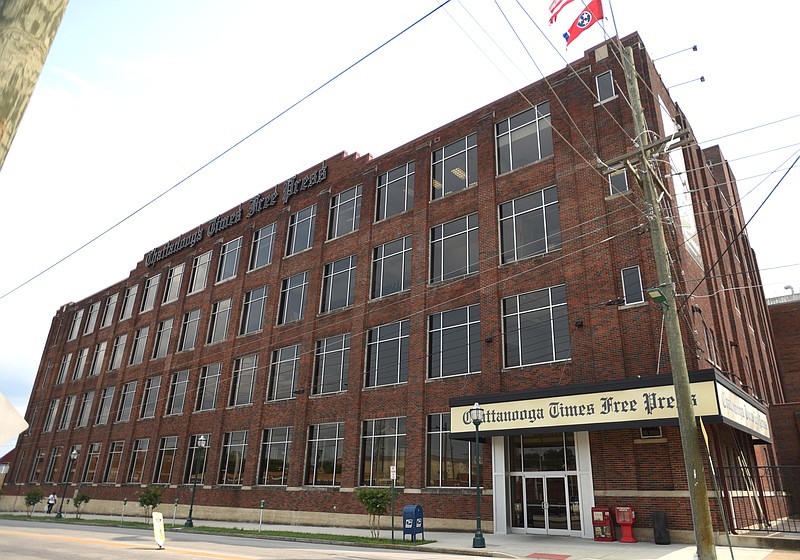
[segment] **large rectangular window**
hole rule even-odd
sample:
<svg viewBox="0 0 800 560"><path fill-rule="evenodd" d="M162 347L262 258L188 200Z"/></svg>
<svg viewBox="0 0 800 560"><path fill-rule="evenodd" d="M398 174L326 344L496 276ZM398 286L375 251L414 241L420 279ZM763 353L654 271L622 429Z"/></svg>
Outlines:
<svg viewBox="0 0 800 560"><path fill-rule="evenodd" d="M481 372L481 337L479 304L430 315L428 319L429 373L429 378L436 378Z"/></svg>
<svg viewBox="0 0 800 560"><path fill-rule="evenodd" d="M133 484L142 484L144 481L144 471L149 444L150 439L138 439L133 442L133 446L131 450L131 455L130 464L128 472L127 482Z"/></svg>
<svg viewBox="0 0 800 560"><path fill-rule="evenodd" d="M232 376L228 406L233 407L253 404L253 392L256 379L256 375L258 364L258 353L235 359Z"/></svg>
<svg viewBox="0 0 800 560"><path fill-rule="evenodd" d="M248 431L240 431L226 432L224 435L220 468L217 484L226 485L242 485L248 437Z"/></svg>
<svg viewBox="0 0 800 560"><path fill-rule="evenodd" d="M325 265L323 277L323 289L321 307L321 312L326 312L347 307L353 304L354 300L354 296L356 261L356 256L352 255Z"/></svg>
<svg viewBox="0 0 800 560"><path fill-rule="evenodd" d="M182 370L184 371L172 372L170 379L170 386L167 401L165 415L174 415L182 413L188 386L189 370Z"/></svg>
<svg viewBox="0 0 800 560"><path fill-rule="evenodd" d="M226 340L231 307L231 298L213 303L209 322L209 326L207 340L207 344L214 344Z"/></svg>
<svg viewBox="0 0 800 560"><path fill-rule="evenodd" d="M272 223L254 232L250 257L249 270L253 270L267 265L271 263L274 249L276 224Z"/></svg>
<svg viewBox="0 0 800 560"><path fill-rule="evenodd" d="M427 455L426 459L427 475L426 485L430 487L466 487L473 486L474 472L474 464L471 443L466 441L450 438L450 413L435 413L427 416Z"/></svg>
<svg viewBox="0 0 800 560"><path fill-rule="evenodd" d="M117 483L124 447L124 441L115 441L110 444L109 451L104 472L102 479L102 483L108 483L113 484Z"/></svg>
<svg viewBox="0 0 800 560"><path fill-rule="evenodd" d="M407 319L396 323L387 324L369 329L367 336L367 368L365 386L370 387L395 384L407 382L408 376L408 333L409 323Z"/></svg>
<svg viewBox="0 0 800 560"><path fill-rule="evenodd" d="M77 398L73 395L65 397L65 398L60 421L58 426L58 430L63 430L68 429L74 410L76 399Z"/></svg>
<svg viewBox="0 0 800 560"><path fill-rule="evenodd" d="M502 174L519 168L547 157L553 155L553 145L550 110L549 102L544 102L536 106L516 115L496 123L498 174Z"/></svg>
<svg viewBox="0 0 800 560"><path fill-rule="evenodd" d="M200 314L200 309L197 309L184 314L182 322L181 332L177 349L179 352L193 349L196 344Z"/></svg>
<svg viewBox="0 0 800 560"><path fill-rule="evenodd" d="M132 317L135 301L138 290L138 284L126 289L123 299L122 308L119 319L120 321L128 319Z"/></svg>
<svg viewBox="0 0 800 560"><path fill-rule="evenodd" d="M501 264L509 263L560 249L562 242L560 227L560 217L556 186L526 195L499 205L501 247Z"/></svg>
<svg viewBox="0 0 800 560"><path fill-rule="evenodd" d="M247 292L244 297L239 333L241 335L249 334L261 331L263 327L265 308L268 290L267 286L263 286Z"/></svg>
<svg viewBox="0 0 800 560"><path fill-rule="evenodd" d="M641 280L640 270L638 266L632 266L634 267L623 268L621 272L625 303L627 305L636 303L640 303L644 301L644 297Z"/></svg>
<svg viewBox="0 0 800 560"><path fill-rule="evenodd" d="M430 282L437 282L467 275L478 271L478 217L475 213L435 227L431 231L431 253Z"/></svg>
<svg viewBox="0 0 800 560"><path fill-rule="evenodd" d="M95 328L99 312L101 302L97 301L99 302L92 303L89 308L86 323L84 330L84 335L89 334L93 332Z"/></svg>
<svg viewBox="0 0 800 560"><path fill-rule="evenodd" d="M161 376L155 376L147 379L145 383L141 405L139 418L142 419L155 417L156 408L158 403L158 398L160 390L161 380Z"/></svg>
<svg viewBox="0 0 800 560"><path fill-rule="evenodd" d="M168 352L170 338L173 325L173 319L171 318L159 322L153 348L152 358L157 359L165 357Z"/></svg>
<svg viewBox="0 0 800 560"><path fill-rule="evenodd" d="M99 374L102 370L105 355L107 346L107 341L103 341L98 343L95 348L89 373L90 376L95 376Z"/></svg>
<svg viewBox="0 0 800 560"><path fill-rule="evenodd" d="M596 76L596 85L598 102L603 102L616 96L615 92L612 71L610 70Z"/></svg>
<svg viewBox="0 0 800 560"><path fill-rule="evenodd" d="M360 486L391 486L391 466L396 467L396 485L404 486L405 461L406 449L406 417L400 417L369 420L363 421Z"/></svg>
<svg viewBox="0 0 800 560"><path fill-rule="evenodd" d="M342 236L358 229L359 225L361 204L362 186L358 185L342 192L331 197L330 206L328 239L333 239Z"/></svg>
<svg viewBox="0 0 800 560"><path fill-rule="evenodd" d="M52 399L49 403L43 427L43 433L51 432L53 430L56 420L60 399Z"/></svg>
<svg viewBox="0 0 800 560"><path fill-rule="evenodd" d="M80 331L80 326L83 318L84 310L80 309L74 313L71 324L67 339L68 342L77 338Z"/></svg>
<svg viewBox="0 0 800 560"><path fill-rule="evenodd" d="M67 378L67 374L70 368L72 354L71 352L64 355L61 361L58 374L55 382L57 385L65 382Z"/></svg>
<svg viewBox="0 0 800 560"><path fill-rule="evenodd" d="M83 394L78 413L75 428L81 428L86 427L88 424L91 412L95 391L91 390Z"/></svg>
<svg viewBox="0 0 800 560"><path fill-rule="evenodd" d="M140 313L148 311L154 308L160 279L160 274L157 274L147 279L144 284L143 294L141 304Z"/></svg>
<svg viewBox="0 0 800 560"><path fill-rule="evenodd" d="M314 228L314 220L316 213L316 205L313 205L290 216L288 228L286 247L286 255L289 256L307 249L311 247L313 242Z"/></svg>
<svg viewBox="0 0 800 560"><path fill-rule="evenodd" d="M177 452L178 440L178 436L167 436L160 439L158 452L154 474L154 484L169 484L171 481L172 473Z"/></svg>
<svg viewBox="0 0 800 560"><path fill-rule="evenodd" d="M472 134L467 137L447 145L440 149L433 152L432 157L432 186L431 199L437 199L452 193L477 185L478 170L477 165L477 134Z"/></svg>
<svg viewBox="0 0 800 560"><path fill-rule="evenodd" d="M372 298L379 298L410 289L412 237L410 235L373 248L373 261Z"/></svg>
<svg viewBox="0 0 800 560"><path fill-rule="evenodd" d="M569 359L571 349L569 335L569 327L565 285L560 285L502 299L505 367L513 367L537 364Z"/></svg>
<svg viewBox="0 0 800 560"><path fill-rule="evenodd" d="M88 347L79 350L76 356L76 360L75 365L73 372L72 380L75 381L81 379L84 373L86 363L88 354Z"/></svg>
<svg viewBox="0 0 800 560"><path fill-rule="evenodd" d="M133 403L137 386L137 381L131 381L123 385L117 411L116 422L125 422L130 420Z"/></svg>
<svg viewBox="0 0 800 560"><path fill-rule="evenodd" d="M223 245L221 250L216 280L218 283L236 276L238 268L242 241L242 236Z"/></svg>
<svg viewBox="0 0 800 560"><path fill-rule="evenodd" d="M277 324L279 325L300 320L304 318L304 313L308 283L308 271L287 278L282 281Z"/></svg>
<svg viewBox="0 0 800 560"><path fill-rule="evenodd" d="M57 483L58 473L57 465L63 449L60 445L51 449L50 457L48 463L45 473L44 483Z"/></svg>
<svg viewBox="0 0 800 560"><path fill-rule="evenodd" d="M350 333L329 337L316 342L316 350L312 394L317 395L336 393L346 390L348 381L349 356L350 348Z"/></svg>
<svg viewBox="0 0 800 560"><path fill-rule="evenodd" d="M185 267L185 263L182 263L170 269L167 275L163 297L163 303L166 304L177 300L179 296Z"/></svg>
<svg viewBox="0 0 800 560"><path fill-rule="evenodd" d="M208 273L212 252L209 251L194 258L188 287L187 296L203 290L207 285Z"/></svg>
<svg viewBox="0 0 800 560"><path fill-rule="evenodd" d="M207 461L208 450L211 440L211 434L206 433L204 434L194 434L190 436L189 446L187 458L185 465L184 483L188 484L196 482L199 484L204 484ZM201 447L199 443L201 435L205 439L204 447Z"/></svg>
<svg viewBox="0 0 800 560"><path fill-rule="evenodd" d="M91 443L87 450L87 454L83 472L81 479L81 483L94 483L100 458L101 448L101 443Z"/></svg>
<svg viewBox="0 0 800 560"><path fill-rule="evenodd" d="M377 183L376 206L376 222L410 210L413 205L415 166L414 161L401 166L379 176Z"/></svg>
<svg viewBox="0 0 800 560"><path fill-rule="evenodd" d="M29 482L34 483L38 482L41 475L42 468L45 455L45 450L42 448L38 448L33 460L29 478Z"/></svg>
<svg viewBox="0 0 800 560"><path fill-rule="evenodd" d="M627 178L626 170L624 168L611 172L609 175L609 181L610 195L613 195L628 192L629 188Z"/></svg>
<svg viewBox="0 0 800 560"><path fill-rule="evenodd" d="M272 358L269 383L267 397L268 401L287 399L294 397L294 391L296 386L299 367L300 353L300 344L282 348L272 352Z"/></svg>
<svg viewBox="0 0 800 560"><path fill-rule="evenodd" d="M258 485L287 485L292 434L292 427L276 427L264 429L262 433L261 449L258 472Z"/></svg>
<svg viewBox="0 0 800 560"><path fill-rule="evenodd" d="M147 326L136 330L132 345L129 363L131 365L141 364L143 360L149 331L149 326Z"/></svg>
<svg viewBox="0 0 800 560"><path fill-rule="evenodd" d="M308 449L307 454L305 484L323 486L340 486L344 437L344 422L313 425L309 427Z"/></svg>
<svg viewBox="0 0 800 560"><path fill-rule="evenodd" d="M216 363L211 365L202 367L200 371L200 375L198 383L197 397L195 405L195 411L213 410L216 405L216 401L222 363Z"/></svg>
<svg viewBox="0 0 800 560"><path fill-rule="evenodd" d="M116 306L118 299L118 293L113 293L107 297L102 319L101 321L100 328L104 328L110 326L113 322Z"/></svg>
<svg viewBox="0 0 800 560"><path fill-rule="evenodd" d="M109 371L113 371L119 369L122 363L123 356L128 334L123 334L115 337L112 349L112 352L109 364Z"/></svg>
<svg viewBox="0 0 800 560"><path fill-rule="evenodd" d="M111 409L115 388L114 386L102 388L96 419L95 417L95 425L102 425L107 423L110 416Z"/></svg>

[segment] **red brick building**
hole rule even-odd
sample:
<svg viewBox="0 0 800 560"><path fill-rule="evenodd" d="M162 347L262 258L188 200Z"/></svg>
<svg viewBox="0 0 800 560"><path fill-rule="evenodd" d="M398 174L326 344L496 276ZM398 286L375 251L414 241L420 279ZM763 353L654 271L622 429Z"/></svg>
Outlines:
<svg viewBox="0 0 800 560"><path fill-rule="evenodd" d="M45 348L26 417L32 428L20 437L2 505L8 506L31 486L61 484L69 467L72 493L79 486L92 495L91 507L113 511L148 484L165 485L164 502L177 499L185 515L194 479L199 481L195 517L248 518L264 499L269 521L333 524L362 523L354 488L390 485L393 466L402 493L397 505L421 504L429 527L474 528L476 476L472 425L465 419L466 409L477 400L486 411L481 448L484 522L486 530L592 537L591 507L634 506L639 526L647 528L652 510L668 510L674 537L690 535L691 517L660 304L649 301L643 290L657 285L648 227L648 211L635 178L637 170L619 157L634 151L633 125L617 43L597 45L569 67L377 157L337 154L148 252L123 281L57 310ZM673 144L654 161L663 189L662 203L697 409L708 429L715 464L764 464L772 454L765 404L783 401L759 279L730 170L718 149L699 149L683 114L670 98L637 34L623 40L634 49L651 143L670 138Z"/></svg>

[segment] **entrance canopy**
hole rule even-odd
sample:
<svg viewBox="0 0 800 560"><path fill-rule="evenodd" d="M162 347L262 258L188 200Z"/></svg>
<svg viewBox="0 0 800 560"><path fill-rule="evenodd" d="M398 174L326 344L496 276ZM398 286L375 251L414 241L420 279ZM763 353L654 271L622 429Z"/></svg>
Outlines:
<svg viewBox="0 0 800 560"><path fill-rule="evenodd" d="M476 402L486 411L484 421L480 426L480 436L509 435L513 433L602 430L659 426L679 424L674 388L671 375L655 375L634 379L555 387L539 390L451 398L450 402L451 410L451 437L459 440L474 437L474 426L471 421L469 411ZM691 392L696 417L700 415L705 423L725 423L768 443L772 442L765 406L745 393L715 370L702 370L690 373Z"/></svg>

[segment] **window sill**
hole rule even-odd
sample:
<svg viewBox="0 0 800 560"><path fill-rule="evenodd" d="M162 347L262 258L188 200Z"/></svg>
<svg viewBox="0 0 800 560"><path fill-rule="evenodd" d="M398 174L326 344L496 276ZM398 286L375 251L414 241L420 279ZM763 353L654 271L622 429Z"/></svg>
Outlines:
<svg viewBox="0 0 800 560"><path fill-rule="evenodd" d="M445 279L441 280L429 280L428 287L432 289L449 285L449 284L472 277L475 277L479 275L479 271L473 271L459 276Z"/></svg>
<svg viewBox="0 0 800 560"><path fill-rule="evenodd" d="M599 107L607 103L617 99L619 98L619 94L616 94L613 96L605 99L593 104L593 107Z"/></svg>
<svg viewBox="0 0 800 560"><path fill-rule="evenodd" d="M313 245L299 251L297 251L293 253L285 255L283 258L286 259L311 251L313 249Z"/></svg>
<svg viewBox="0 0 800 560"><path fill-rule="evenodd" d="M444 194L438 197L431 197L430 202L432 204L437 202L441 200L447 199L451 197L478 187L477 182L476 184L467 186L461 189Z"/></svg>
<svg viewBox="0 0 800 560"><path fill-rule="evenodd" d="M615 200L617 199L624 198L630 195L631 193L630 189L627 190L622 192L620 192L614 193L606 196L605 199L606 201Z"/></svg>
<svg viewBox="0 0 800 560"><path fill-rule="evenodd" d="M644 307L648 305L648 301L643 301L641 302L637 302L629 304L625 304L618 306L618 310L634 309L635 308Z"/></svg>
<svg viewBox="0 0 800 560"><path fill-rule="evenodd" d="M554 160L554 154L540 159L530 163L524 165L496 175L496 178L502 178L509 175L519 171L536 165L549 160Z"/></svg>

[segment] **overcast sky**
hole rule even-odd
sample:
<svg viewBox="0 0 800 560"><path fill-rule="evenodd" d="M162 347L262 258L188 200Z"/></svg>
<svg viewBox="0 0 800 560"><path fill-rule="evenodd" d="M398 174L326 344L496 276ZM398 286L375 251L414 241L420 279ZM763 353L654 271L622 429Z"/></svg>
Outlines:
<svg viewBox="0 0 800 560"><path fill-rule="evenodd" d="M550 0L452 0L449 4L261 130L231 152L66 261L0 300L0 391L24 414L53 315L60 305L86 297L128 276L147 251L339 152L379 155L561 68L610 35L638 31L653 58L696 47L657 62L657 66L704 148L719 143L737 178L747 220L763 204L747 230L757 252L767 297L789 294L788 285L800 292L800 251L798 247L798 171L794 169L764 202L800 149L796 73L785 65L799 51L797 33L782 31L780 21L794 13L797 3L781 0L746 10L730 2L605 0L607 20L585 32L565 50L562 35L580 11L581 0L565 8L554 25L548 25ZM435 0L295 0L291 2L184 0L71 0L0 176L0 226L5 233L0 295L7 294L181 180L439 5ZM0 457L14 445L0 446Z"/></svg>

